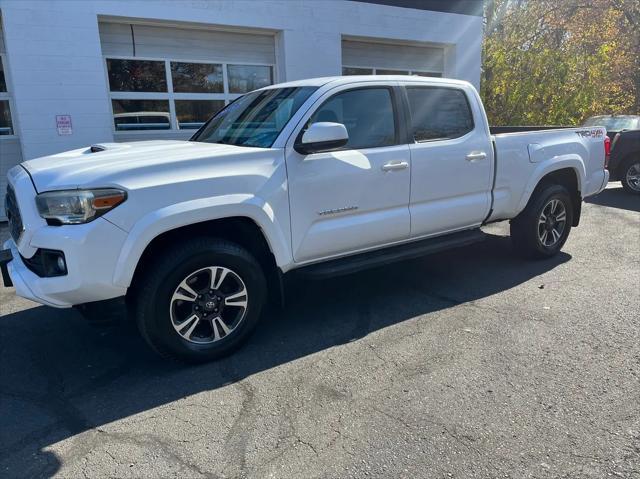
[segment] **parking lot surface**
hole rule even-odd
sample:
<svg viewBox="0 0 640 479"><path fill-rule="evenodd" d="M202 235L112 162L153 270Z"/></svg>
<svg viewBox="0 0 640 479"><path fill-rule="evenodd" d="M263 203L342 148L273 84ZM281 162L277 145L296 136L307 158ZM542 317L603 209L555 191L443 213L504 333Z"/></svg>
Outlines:
<svg viewBox="0 0 640 479"><path fill-rule="evenodd" d="M245 348L220 362L194 367L165 362L153 356L130 323L100 327L89 325L73 310L55 310L15 298L12 289L0 289L0 476L9 477L314 477L479 477L565 477L569 478L640 477L640 201L614 184L584 205L581 227L574 229L562 254L549 261L527 262L513 256L506 224L487 227L488 240L474 246L329 281L303 283L284 311L270 311Z"/></svg>

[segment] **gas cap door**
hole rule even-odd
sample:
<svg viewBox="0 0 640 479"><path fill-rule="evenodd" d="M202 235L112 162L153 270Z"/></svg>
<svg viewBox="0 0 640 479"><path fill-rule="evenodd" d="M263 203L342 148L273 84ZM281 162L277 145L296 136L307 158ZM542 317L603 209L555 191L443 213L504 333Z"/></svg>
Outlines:
<svg viewBox="0 0 640 479"><path fill-rule="evenodd" d="M541 144L533 143L528 145L529 162L536 163L542 161L544 158L544 148Z"/></svg>

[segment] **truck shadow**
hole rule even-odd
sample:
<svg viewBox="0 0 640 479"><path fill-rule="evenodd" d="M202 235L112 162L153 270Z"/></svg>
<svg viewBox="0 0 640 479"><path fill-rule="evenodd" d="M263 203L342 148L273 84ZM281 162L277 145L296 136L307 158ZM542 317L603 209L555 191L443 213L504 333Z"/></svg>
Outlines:
<svg viewBox="0 0 640 479"><path fill-rule="evenodd" d="M586 198L585 202L602 206L623 209L636 212L640 212L640 196L628 193L620 186L619 188L608 188L596 195Z"/></svg>
<svg viewBox="0 0 640 479"><path fill-rule="evenodd" d="M130 323L101 329L88 324L74 311L38 307L9 314L0 319L0 397L2 414L0 420L0 468L11 477L50 476L61 467L60 459L46 447L89 430L100 436L100 426L200 392L213 390L240 381L244 378L335 346L357 340L377 330L399 324L406 320L486 297L517 286L569 260L571 256L563 252L554 259L538 262L527 262L513 257L508 237L489 235L487 242L406 263L397 264L323 282L299 283L293 300L283 311L270 311L245 347L230 357L211 364L187 367L158 359L146 346ZM70 456L83 457L91 447L91 437L83 436L82 440L72 442Z"/></svg>

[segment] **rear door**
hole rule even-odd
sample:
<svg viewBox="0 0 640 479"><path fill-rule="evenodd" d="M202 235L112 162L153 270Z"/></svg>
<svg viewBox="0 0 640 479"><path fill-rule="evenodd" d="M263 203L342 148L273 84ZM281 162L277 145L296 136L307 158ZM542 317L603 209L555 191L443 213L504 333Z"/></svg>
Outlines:
<svg viewBox="0 0 640 479"><path fill-rule="evenodd" d="M399 90L386 83L368 82L338 87L325 94L303 119L301 127L288 140L286 158L290 204L293 253L296 262L306 262L349 253L408 239L410 228L409 208L410 164L409 147L404 140L398 106ZM309 125L316 122L337 122L345 125L350 136L346 146L337 151L301 155L292 148L295 138Z"/></svg>
<svg viewBox="0 0 640 479"><path fill-rule="evenodd" d="M493 165L492 146L478 103L469 101L468 94L463 88L433 85L405 84L406 95L410 117L410 133L414 141L410 145L412 169L410 207L412 237L421 237L480 225L489 212Z"/></svg>

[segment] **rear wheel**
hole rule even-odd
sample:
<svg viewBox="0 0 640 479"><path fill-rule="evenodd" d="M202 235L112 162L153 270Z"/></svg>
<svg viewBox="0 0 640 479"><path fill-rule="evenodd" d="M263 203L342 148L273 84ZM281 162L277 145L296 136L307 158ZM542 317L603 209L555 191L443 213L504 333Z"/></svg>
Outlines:
<svg viewBox="0 0 640 479"><path fill-rule="evenodd" d="M537 188L524 211L518 217L511 221L511 236L515 249L523 256L529 258L547 258L556 255L567 240L573 220L573 206L570 195L565 187L555 184L546 184Z"/></svg>
<svg viewBox="0 0 640 479"><path fill-rule="evenodd" d="M640 194L640 159L631 159L624 163L621 176L621 180L623 187L627 192L636 194Z"/></svg>
<svg viewBox="0 0 640 479"><path fill-rule="evenodd" d="M164 255L140 278L139 291L136 300L136 315L139 328L146 341L162 356L189 362L202 362L212 360L228 354L237 349L253 330L257 323L266 297L266 281L258 262L243 248L226 240L199 238L183 244Z"/></svg>

